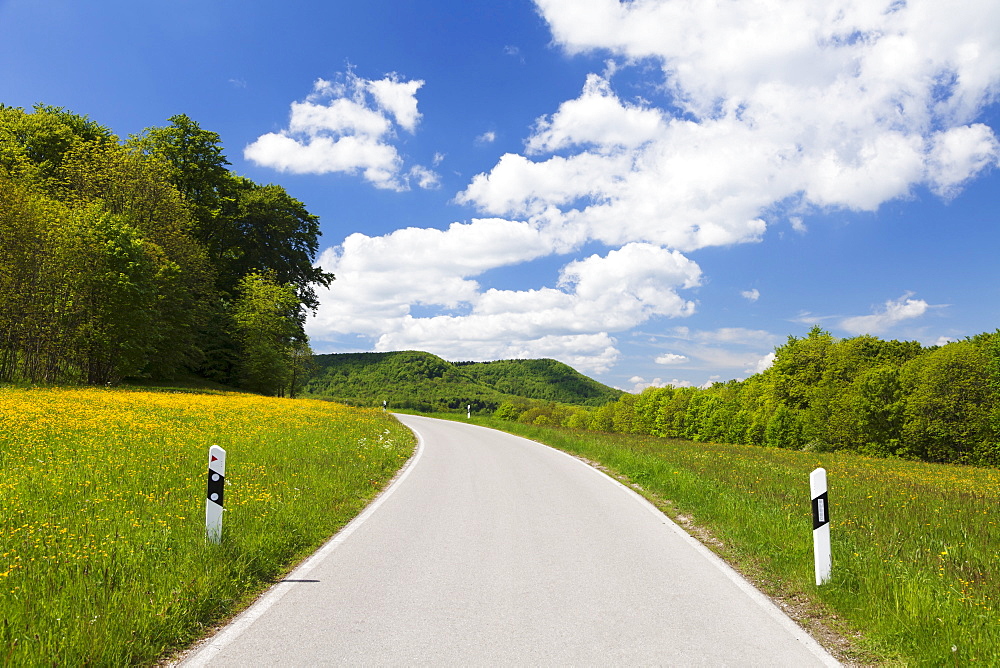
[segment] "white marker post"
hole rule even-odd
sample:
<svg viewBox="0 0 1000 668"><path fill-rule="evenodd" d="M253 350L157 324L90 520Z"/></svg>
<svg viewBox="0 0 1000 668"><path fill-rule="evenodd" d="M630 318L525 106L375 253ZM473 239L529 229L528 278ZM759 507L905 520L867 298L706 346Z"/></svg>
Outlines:
<svg viewBox="0 0 1000 668"><path fill-rule="evenodd" d="M209 456L208 479L206 505L206 530L208 541L216 543L221 543L225 476L226 450L216 445L210 447Z"/></svg>
<svg viewBox="0 0 1000 668"><path fill-rule="evenodd" d="M471 419L471 404L469 405L467 405L467 418L470 419Z"/></svg>
<svg viewBox="0 0 1000 668"><path fill-rule="evenodd" d="M832 567L830 536L830 522L827 478L825 469L817 468L810 474L810 484L812 504L814 550L816 586L822 585L830 579Z"/></svg>

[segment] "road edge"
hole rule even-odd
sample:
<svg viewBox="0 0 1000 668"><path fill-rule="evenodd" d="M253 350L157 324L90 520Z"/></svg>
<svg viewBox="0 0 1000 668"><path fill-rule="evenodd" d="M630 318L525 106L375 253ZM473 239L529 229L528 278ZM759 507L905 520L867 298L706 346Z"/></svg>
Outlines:
<svg viewBox="0 0 1000 668"><path fill-rule="evenodd" d="M301 581L324 559L332 553L353 533L369 519L390 496L399 488L415 467L424 453L423 438L414 428L407 427L416 437L416 446L413 454L383 489L363 510L281 580L273 585L245 609L211 636L199 642L165 665L180 668L202 668L246 631L293 587Z"/></svg>
<svg viewBox="0 0 1000 668"><path fill-rule="evenodd" d="M628 494L648 511L653 514L682 539L708 560L742 591L746 594L768 615L788 631L803 645L826 666L837 667L844 665L765 594L723 559L687 531L640 493L603 471L584 460L558 448L530 439L526 439L549 448L564 455L613 483Z"/></svg>
<svg viewBox="0 0 1000 668"><path fill-rule="evenodd" d="M677 523L648 499L631 487L584 459L564 450L533 439L490 427L456 421L475 428L499 431L547 448L572 460L617 486L659 519L681 538L709 561L742 591L746 594L769 616L785 629L809 651L826 666L837 667L844 665L805 629L784 611L769 597L732 566Z"/></svg>

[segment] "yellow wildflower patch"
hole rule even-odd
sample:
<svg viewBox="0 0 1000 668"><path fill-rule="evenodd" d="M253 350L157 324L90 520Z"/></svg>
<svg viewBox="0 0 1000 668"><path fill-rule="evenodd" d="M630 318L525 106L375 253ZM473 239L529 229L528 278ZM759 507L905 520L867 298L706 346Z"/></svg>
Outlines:
<svg viewBox="0 0 1000 668"><path fill-rule="evenodd" d="M33 656L64 665L147 663L229 609L250 591L320 543L356 514L411 454L414 440L407 430L381 411L348 408L330 402L270 398L236 393L208 394L79 388L27 389L0 388L0 618L0 646L11 648L10 662L31 664ZM215 443L228 450L224 540L220 546L206 545L204 519L208 448Z"/></svg>

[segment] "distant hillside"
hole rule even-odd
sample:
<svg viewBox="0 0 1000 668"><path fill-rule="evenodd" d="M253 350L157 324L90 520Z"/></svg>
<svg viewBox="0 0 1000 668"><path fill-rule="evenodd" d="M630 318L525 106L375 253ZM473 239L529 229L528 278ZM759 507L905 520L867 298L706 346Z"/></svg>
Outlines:
<svg viewBox="0 0 1000 668"><path fill-rule="evenodd" d="M461 362L454 365L479 382L503 393L528 398L590 406L599 406L619 398L623 392L602 384L578 372L571 367L553 359L532 359L528 360L504 360L489 362Z"/></svg>
<svg viewBox="0 0 1000 668"><path fill-rule="evenodd" d="M315 355L316 370L305 391L312 396L328 398L356 405L379 405L386 400L391 407L421 410L460 410L471 404L474 410L494 410L503 402L531 399L579 405L596 406L618 399L622 392L601 384L554 360L509 360L483 363L471 362L451 363L429 353L413 351L382 353L356 353Z"/></svg>

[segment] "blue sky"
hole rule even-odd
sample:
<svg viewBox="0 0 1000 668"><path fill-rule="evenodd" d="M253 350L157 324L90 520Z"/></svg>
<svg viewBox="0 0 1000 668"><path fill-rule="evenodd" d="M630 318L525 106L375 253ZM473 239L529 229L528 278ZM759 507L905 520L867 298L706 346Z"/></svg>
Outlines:
<svg viewBox="0 0 1000 668"><path fill-rule="evenodd" d="M693 3L670 0L505 0L490 2L143 1L0 0L0 103L28 107L40 101L88 115L124 137L183 112L221 136L233 170L261 183L279 183L322 219L321 263L339 277L307 326L316 352L422 349L454 361L553 356L606 383L633 391L654 384L696 385L747 376L767 366L774 347L818 324L841 338L866 333L933 344L1000 328L998 204L1000 200L1000 5L993 0L784 1Z"/></svg>

